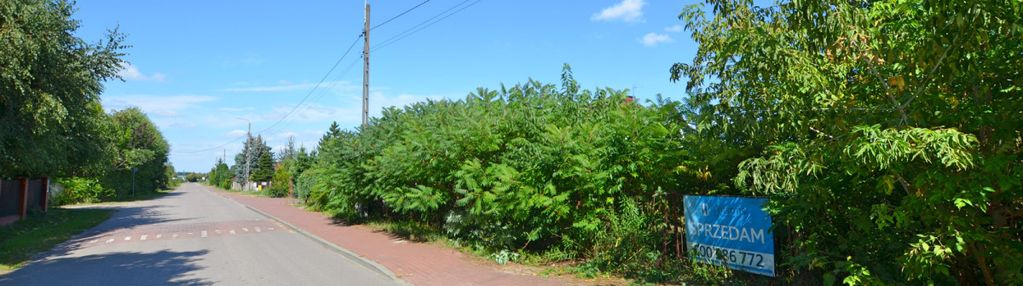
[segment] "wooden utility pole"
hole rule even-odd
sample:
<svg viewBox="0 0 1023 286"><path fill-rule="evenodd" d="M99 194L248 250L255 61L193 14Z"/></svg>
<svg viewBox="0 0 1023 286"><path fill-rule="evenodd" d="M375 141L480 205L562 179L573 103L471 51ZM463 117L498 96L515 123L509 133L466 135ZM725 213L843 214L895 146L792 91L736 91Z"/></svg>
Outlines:
<svg viewBox="0 0 1023 286"><path fill-rule="evenodd" d="M249 122L247 135L246 142L243 146L244 149L246 144L248 145L245 151L245 156L244 181L244 185L242 186L242 190L247 191L248 189L251 169L252 157L253 145L252 147L251 126L251 122Z"/></svg>
<svg viewBox="0 0 1023 286"><path fill-rule="evenodd" d="M364 52L363 50L364 67L363 96L362 100L363 105L362 112L362 126L365 130L368 124L368 112L369 90L369 67L370 31L370 6L367 0L366 0L365 5L364 28L363 37L364 35Z"/></svg>

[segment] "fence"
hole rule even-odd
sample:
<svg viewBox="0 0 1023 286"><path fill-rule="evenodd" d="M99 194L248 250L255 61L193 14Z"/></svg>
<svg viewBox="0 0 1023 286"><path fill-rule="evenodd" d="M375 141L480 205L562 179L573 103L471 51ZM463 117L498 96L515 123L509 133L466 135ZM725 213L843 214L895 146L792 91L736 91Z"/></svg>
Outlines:
<svg viewBox="0 0 1023 286"><path fill-rule="evenodd" d="M40 211L45 211L48 198L48 186L49 182L48 178L37 178L24 180L27 184L26 189L24 193L26 197L22 198L23 187L22 185L23 179L18 179L11 180L7 179L0 179L0 218L12 216L18 216L22 218L29 212Z"/></svg>

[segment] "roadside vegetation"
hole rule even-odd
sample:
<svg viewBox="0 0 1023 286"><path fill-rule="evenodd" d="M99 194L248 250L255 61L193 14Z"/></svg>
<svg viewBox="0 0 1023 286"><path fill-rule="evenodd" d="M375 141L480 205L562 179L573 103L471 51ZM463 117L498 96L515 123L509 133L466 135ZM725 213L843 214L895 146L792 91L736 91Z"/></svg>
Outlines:
<svg viewBox="0 0 1023 286"><path fill-rule="evenodd" d="M74 235L99 224L110 217L112 210L90 209L64 209L57 208L50 209L46 215L31 216L27 219L7 226L0 226L0 272L10 271L29 261L33 254L51 249L56 245L69 239Z"/></svg>
<svg viewBox="0 0 1023 286"><path fill-rule="evenodd" d="M159 191L172 188L180 183L175 179L175 170L167 161L169 146L160 132L142 111L136 108L120 110L108 115L111 122L106 139L109 145L104 155L89 172L78 173L74 176L61 178L55 180L64 188L52 199L54 205L127 200L135 200L141 198L150 198L163 193Z"/></svg>
<svg viewBox="0 0 1023 286"><path fill-rule="evenodd" d="M52 201L55 205L125 199L170 187L174 169L167 161L169 146L160 132L142 111L133 107L107 114L101 105L100 95L104 81L119 79L117 73L124 65L125 36L113 29L104 41L90 43L74 35L80 23L70 18L74 9L73 4L61 1L24 0L0 2L0 39L0 74L0 121L4 122L0 127L0 178L9 179L19 177L51 177L64 188Z"/></svg>
<svg viewBox="0 0 1023 286"><path fill-rule="evenodd" d="M266 165L268 149L257 136L246 143L258 156L239 154L232 167L221 161L210 172L211 183L222 187L245 181L239 165L275 166L272 172L253 172L248 181L273 181L271 195L281 196L285 185L310 207L350 223L368 223L415 240L442 240L499 262L571 265L570 270L582 276L623 275L644 283L852 285L910 284L1023 285L1023 69L1023 3L999 1L930 2L903 1L855 2L782 1L766 8L745 1L721 0L688 7L678 16L699 47L692 61L671 65L665 79L685 84L686 97L635 102L629 91L610 88L582 89L566 64L560 85L533 81L491 89L481 88L458 100L440 100L389 108L363 128L346 131L332 125L313 152L293 152ZM773 216L778 278L769 278L696 263L687 258L682 203L683 195L735 195L769 197L768 212Z"/></svg>
<svg viewBox="0 0 1023 286"><path fill-rule="evenodd" d="M238 191L246 183L268 183L257 194L270 197L283 197L294 194L294 184L297 176L310 166L316 153L311 154L305 147L295 147L294 138L289 138L288 144L281 150L274 153L261 136L254 137L250 135L244 144L242 149L235 157L235 163L229 167L221 158L207 174L207 184L226 190ZM246 160L248 160L249 168L249 177L246 181ZM340 132L336 124L330 129Z"/></svg>

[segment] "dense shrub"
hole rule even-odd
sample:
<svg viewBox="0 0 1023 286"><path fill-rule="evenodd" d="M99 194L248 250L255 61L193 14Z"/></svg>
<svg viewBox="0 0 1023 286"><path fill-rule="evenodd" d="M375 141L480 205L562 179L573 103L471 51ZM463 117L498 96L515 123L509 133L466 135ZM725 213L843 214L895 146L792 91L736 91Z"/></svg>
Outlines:
<svg viewBox="0 0 1023 286"><path fill-rule="evenodd" d="M750 1L710 0L705 6L693 5L679 15L699 47L691 62L674 64L670 77L685 82L691 104L701 111L692 123L703 127L701 142L743 148L749 155L740 164L733 183L742 193L768 197L781 244L777 252L787 267L779 272L787 278L811 276L810 283L946 285L1023 285L1023 165L1023 92L1021 68L1023 64L1023 4L1010 1L782 1L761 7Z"/></svg>
<svg viewBox="0 0 1023 286"><path fill-rule="evenodd" d="M632 102L625 91L609 89L580 90L566 65L561 87L532 81L499 90L478 89L462 100L431 101L387 110L358 133L344 131L330 132L321 143L316 163L298 179L297 190L308 205L349 221L386 218L399 221L419 221L471 247L509 255L519 251L553 253L564 259L600 257L614 262L605 264L612 268L621 263L635 263L637 270L664 258L678 258L679 235L661 235L679 226L681 193L694 187L685 180L696 180L680 142L681 115L676 102L660 101L645 105ZM613 253L599 251L621 247L620 251ZM626 252L642 251L639 257ZM608 229L629 231L608 233ZM672 251L663 253L669 244Z"/></svg>
<svg viewBox="0 0 1023 286"><path fill-rule="evenodd" d="M462 242L494 252L499 261L514 259L513 252L559 253L559 257L587 259L585 269L612 270L657 281L677 280L680 269L708 279L698 284L717 284L734 274L681 261L680 201L683 194L763 195L771 200L766 209L775 218L777 282L797 284L1023 285L1023 91L1020 79L1023 4L1003 1L782 1L765 8L748 1L710 0L706 6L692 5L680 15L699 48L691 62L672 65L670 79L687 83L684 102L626 103L624 91L580 89L566 70L561 88L532 81L497 91L479 89L461 101L442 100L389 109L357 133L334 132L320 145L322 153L303 184L309 204L350 220L377 218L425 223Z"/></svg>
<svg viewBox="0 0 1023 286"><path fill-rule="evenodd" d="M288 195L291 189L291 175L289 171L288 164L292 161L284 161L276 167L271 180L270 186L264 189L264 195L271 197L284 197Z"/></svg>
<svg viewBox="0 0 1023 286"><path fill-rule="evenodd" d="M57 179L56 182L64 188L54 197L53 196L51 203L55 205L61 205L83 203L93 203L112 199L116 197L116 192L112 189L103 186L98 179L90 178L72 177Z"/></svg>
<svg viewBox="0 0 1023 286"><path fill-rule="evenodd" d="M218 159L217 163L214 166L208 173L206 184L228 190L231 189L232 179L233 172L231 172L227 164L222 159Z"/></svg>

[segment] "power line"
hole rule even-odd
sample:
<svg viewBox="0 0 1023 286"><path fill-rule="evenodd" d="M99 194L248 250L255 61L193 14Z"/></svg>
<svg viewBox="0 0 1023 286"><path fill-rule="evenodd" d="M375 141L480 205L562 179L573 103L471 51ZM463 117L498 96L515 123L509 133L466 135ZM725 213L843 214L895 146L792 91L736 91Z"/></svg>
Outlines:
<svg viewBox="0 0 1023 286"><path fill-rule="evenodd" d="M349 64L341 73L339 76L335 77L335 80L328 83L327 90L331 89L338 84L338 81L342 80L354 67L358 62L358 60L352 60ZM297 114L303 113L311 108L315 102L316 102L326 94L320 93L313 96L311 99L310 103L303 106L298 110ZM278 125L276 130L272 129L262 131L266 133L271 133L279 131L291 125L297 117L290 117L283 123L285 124Z"/></svg>
<svg viewBox="0 0 1023 286"><path fill-rule="evenodd" d="M288 117L295 113L298 108L307 101L310 97L340 64L363 36L361 33L352 43L345 52L334 64L328 71L300 101L286 114L275 122L274 124L259 131L256 133L261 133L275 127ZM179 154L186 154L206 152L212 150L220 149L220 148L236 142L247 136L241 136L214 147L196 150L173 152Z"/></svg>
<svg viewBox="0 0 1023 286"><path fill-rule="evenodd" d="M430 1L431 0L426 0L416 5L409 9L385 21L370 28L371 31L392 21L406 14Z"/></svg>
<svg viewBox="0 0 1023 286"><path fill-rule="evenodd" d="M375 46L372 50L377 50L392 44L427 28L463 10L480 2L482 0L477 0L469 5L463 6L465 4L473 0L465 0L432 17L402 32L383 41ZM450 11L455 10L454 13Z"/></svg>
<svg viewBox="0 0 1023 286"><path fill-rule="evenodd" d="M390 45L427 28L437 23L474 5L479 3L482 0L477 0L471 4L463 6L466 2L467 3L473 0L465 0L432 17L400 33L377 44L371 51L374 51ZM450 11L454 10L454 12Z"/></svg>
<svg viewBox="0 0 1023 286"><path fill-rule="evenodd" d="M464 5L473 0L465 0L404 31L392 37L385 40L371 49L373 51L384 48L421 31L482 1L483 0L476 0L468 5ZM354 47L366 34L360 34L352 43L345 52L334 64L330 69L299 102L285 115L269 126L260 130L256 133L262 133L272 129L291 116L303 105L338 66L351 51ZM198 150L180 151L172 153L183 154L199 153L219 149L247 137L248 136L240 136L217 146ZM384 25L414 10L431 0L426 0L385 21L370 28L371 30ZM345 74L354 66L354 61L352 65L346 69Z"/></svg>
<svg viewBox="0 0 1023 286"><path fill-rule="evenodd" d="M299 106L306 102L306 101L319 87L340 64L358 42L364 35L359 35L352 43L346 51L334 64L331 68L303 98L292 110L280 119L270 126L256 133L262 133L262 132L272 128L277 125L282 121L292 115L297 110Z"/></svg>

